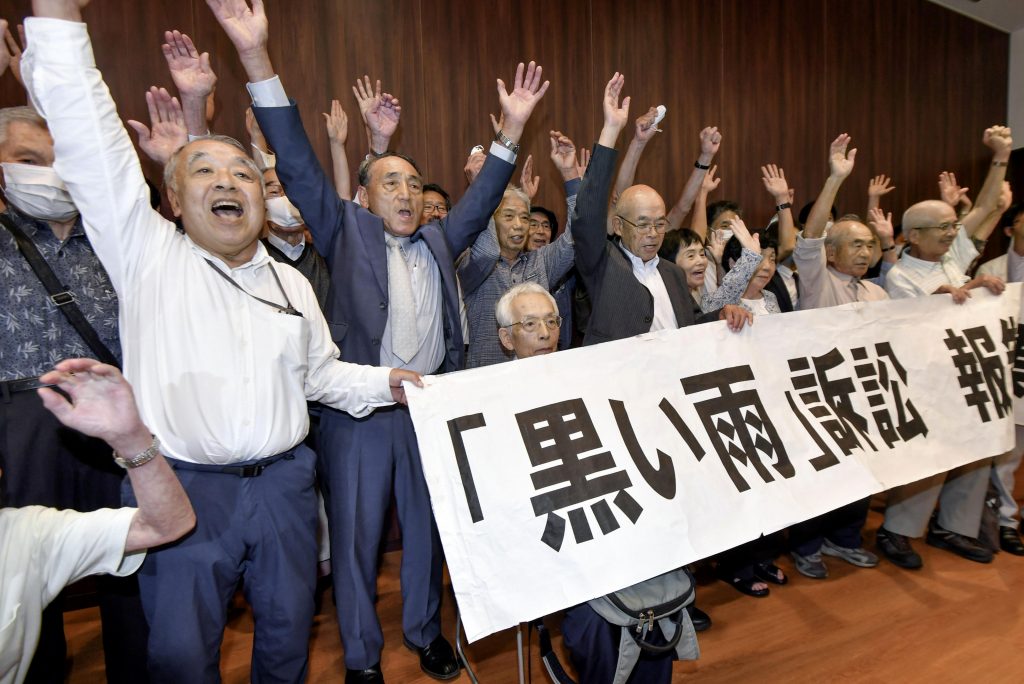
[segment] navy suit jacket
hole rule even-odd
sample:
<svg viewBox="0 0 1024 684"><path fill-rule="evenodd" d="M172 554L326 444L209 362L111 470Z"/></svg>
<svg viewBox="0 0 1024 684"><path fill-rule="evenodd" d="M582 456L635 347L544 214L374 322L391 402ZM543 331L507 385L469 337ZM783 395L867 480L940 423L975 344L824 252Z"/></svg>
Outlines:
<svg viewBox="0 0 1024 684"><path fill-rule="evenodd" d="M379 365L381 342L388 316L388 275L383 220L353 202L341 200L321 167L303 127L295 102L288 107L253 107L255 116L270 146L277 154L277 172L288 197L299 209L314 238L314 246L327 262L331 276L325 314L342 359L359 364ZM464 351L454 259L472 244L498 206L515 166L490 154L477 178L446 218L420 227L410 239L425 241L439 267L442 289L443 327L446 351L440 373L458 370L464 366Z"/></svg>

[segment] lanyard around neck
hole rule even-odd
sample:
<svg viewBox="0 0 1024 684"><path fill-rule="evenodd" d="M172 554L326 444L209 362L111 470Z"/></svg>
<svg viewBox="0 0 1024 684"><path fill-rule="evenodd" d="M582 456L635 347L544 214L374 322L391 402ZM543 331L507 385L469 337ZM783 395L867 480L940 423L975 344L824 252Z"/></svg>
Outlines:
<svg viewBox="0 0 1024 684"><path fill-rule="evenodd" d="M271 263L267 264L285 300L285 306L276 303L259 297L249 292L222 271L211 260L204 258L204 259L212 269L234 287L251 298L269 306L277 310L281 313L303 317L303 314L292 306L277 274Z"/></svg>

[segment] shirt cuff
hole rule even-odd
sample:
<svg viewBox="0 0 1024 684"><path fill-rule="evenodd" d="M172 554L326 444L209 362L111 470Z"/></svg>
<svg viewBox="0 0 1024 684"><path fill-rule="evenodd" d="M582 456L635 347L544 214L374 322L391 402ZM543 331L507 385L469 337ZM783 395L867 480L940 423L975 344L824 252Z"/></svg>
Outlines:
<svg viewBox="0 0 1024 684"><path fill-rule="evenodd" d="M516 161L517 155L507 148L495 141L491 143L489 153L509 163L514 165Z"/></svg>
<svg viewBox="0 0 1024 684"><path fill-rule="evenodd" d="M191 134L187 134L188 142L192 142L198 139L208 137L211 135L209 129L205 134L197 136Z"/></svg>
<svg viewBox="0 0 1024 684"><path fill-rule="evenodd" d="M275 75L269 79L253 83L247 83L246 87L252 99L254 107L286 107L291 105L278 75Z"/></svg>
<svg viewBox="0 0 1024 684"><path fill-rule="evenodd" d="M24 53L27 58L30 54L40 61L55 64L95 67L95 60L86 24L82 23L50 18L28 17L24 22L28 47Z"/></svg>

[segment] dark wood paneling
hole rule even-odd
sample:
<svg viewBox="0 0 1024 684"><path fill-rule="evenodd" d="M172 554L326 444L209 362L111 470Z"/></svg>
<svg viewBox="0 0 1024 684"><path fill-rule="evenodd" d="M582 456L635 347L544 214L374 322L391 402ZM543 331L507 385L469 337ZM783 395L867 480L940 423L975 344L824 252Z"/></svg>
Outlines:
<svg viewBox="0 0 1024 684"><path fill-rule="evenodd" d="M859 151L857 168L838 199L841 210L863 212L867 179L878 172L893 175L897 189L883 204L898 214L910 202L934 195L937 172L949 168L976 193L983 179L988 155L979 140L984 128L1005 118L1008 36L924 0L677 0L656 5L598 0L464 2L459 0L312 0L297 2L272 1L266 5L271 24L271 54L290 95L296 99L322 162L329 162L321 114L337 96L350 116L349 158L353 168L367 150L350 85L363 72L379 78L403 103L403 119L395 147L416 157L426 176L459 196L465 187L461 169L470 146L490 140L489 112L498 113L495 77L511 80L516 62L536 58L553 84L522 140L524 154L533 153L543 181L538 201L562 213L562 194L548 158L547 131L560 128L582 146L591 145L601 126L600 94L609 75L618 69L627 75L626 93L633 97L631 119L652 105L665 104L669 111L662 134L647 149L636 178L657 188L671 204L692 168L700 127L718 124L725 138L718 162L724 184L712 199L732 198L744 205L752 224L764 223L772 210L759 178L759 165L772 161L785 167L800 206L814 198L825 176L827 143L840 131L850 132ZM86 9L98 62L124 117L144 117L143 90L151 84L171 85L159 48L164 28L178 28L192 35L201 50L210 51L219 77L215 130L245 139L243 112L249 101L241 65L203 0L133 3L105 1ZM15 23L29 11L29 0L1 0L0 15ZM0 105L25 102L9 73L0 80ZM623 150L633 134L631 126L619 141Z"/></svg>

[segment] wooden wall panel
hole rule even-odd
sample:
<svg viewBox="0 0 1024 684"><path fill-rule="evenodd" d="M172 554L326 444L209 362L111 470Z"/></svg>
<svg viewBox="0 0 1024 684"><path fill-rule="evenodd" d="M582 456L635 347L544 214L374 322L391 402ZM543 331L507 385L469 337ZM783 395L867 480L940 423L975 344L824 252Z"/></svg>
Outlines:
<svg viewBox="0 0 1024 684"><path fill-rule="evenodd" d="M402 102L404 112L396 147L418 159L426 176L459 196L465 187L461 169L470 146L490 140L489 112L499 112L493 79L511 80L516 62L536 58L553 84L524 137L523 152L534 154L543 183L538 201L562 213L562 195L548 157L547 131L559 127L581 146L592 145L601 125L600 94L609 75L618 69L627 75L626 93L633 97L631 119L652 105L665 104L669 111L662 134L647 148L636 179L655 186L671 204L692 168L700 127L718 124L725 137L718 161L724 185L711 199L732 198L744 205L753 224L764 223L772 209L759 180L759 166L770 161L782 165L797 193L797 207L814 198L825 176L827 143L840 131L850 132L859 150L857 169L838 199L841 209L862 212L867 179L878 172L893 175L897 188L884 204L898 213L910 202L934 195L937 172L949 168L976 192L988 167L980 132L1005 118L1008 36L923 0L677 0L656 5L602 0L464 2L457 0L310 0L303 2L268 1L272 56L290 95L296 99L323 164L329 161L321 114L336 96L350 115L349 159L353 168L367 150L350 85L363 72L379 78ZM178 28L191 34L201 49L211 52L219 78L215 129L244 139L243 110L249 103L242 66L202 0L134 3L98 0L86 10L100 66L124 117L145 116L143 90L151 84L171 85L159 48L164 28ZM29 11L30 0L0 0L0 15L15 23ZM0 79L0 105L20 104L25 99L9 74ZM630 127L619 141L623 150L633 134Z"/></svg>
<svg viewBox="0 0 1024 684"><path fill-rule="evenodd" d="M723 45L724 63L722 81L725 85L723 124L725 135L720 162L723 184L711 199L731 199L740 203L750 225L764 225L774 212L774 202L762 186L760 166L766 163L776 163L785 169L787 179L796 191L796 208L810 199L822 166L820 150L827 137L824 122L825 44L821 29L824 22L823 4L817 0L767 0L751 4L742 0L726 0L723 5Z"/></svg>

